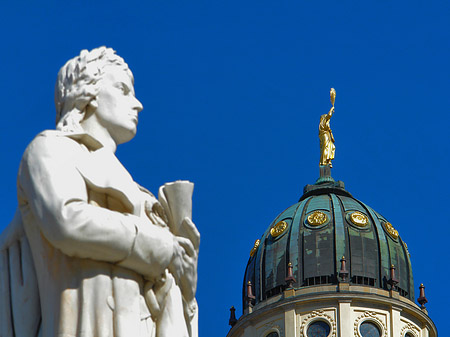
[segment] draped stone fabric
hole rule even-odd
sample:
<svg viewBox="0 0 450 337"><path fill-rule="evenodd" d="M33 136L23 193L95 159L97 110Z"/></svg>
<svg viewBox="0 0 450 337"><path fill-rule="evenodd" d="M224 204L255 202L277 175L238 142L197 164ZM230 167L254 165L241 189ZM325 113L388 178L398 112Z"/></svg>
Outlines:
<svg viewBox="0 0 450 337"><path fill-rule="evenodd" d="M29 244L24 232L20 211L17 210L13 220L0 236L0 337L26 336L33 337L38 336L41 320L41 314L38 288L35 271Z"/></svg>
<svg viewBox="0 0 450 337"><path fill-rule="evenodd" d="M193 336L197 335L195 304L185 304L179 289L167 269L172 257L173 237L167 227L154 225L144 213L144 202L156 202L154 196L139 187L111 151L107 151L86 134L72 134L59 131L44 131L30 143L23 156L18 175L18 190L19 212L1 238L0 323L1 336L33 337L39 334L46 337L110 337L133 337L170 336L170 327L165 328L160 321L171 320L177 328L172 336ZM154 292L162 311L158 317L152 317L152 307L145 299L145 292ZM19 298L20 288L26 291L30 298ZM157 290L153 285L159 285Z"/></svg>

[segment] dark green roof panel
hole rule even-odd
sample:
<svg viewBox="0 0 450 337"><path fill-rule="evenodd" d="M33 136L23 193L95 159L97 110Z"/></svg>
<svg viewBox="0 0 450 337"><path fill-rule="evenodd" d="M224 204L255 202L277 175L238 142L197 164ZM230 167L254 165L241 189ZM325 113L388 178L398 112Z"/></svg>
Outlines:
<svg viewBox="0 0 450 337"><path fill-rule="evenodd" d="M384 228L384 224L387 220L368 206L354 198L341 186L329 186L325 184L323 188L317 185L305 193L300 202L293 205L277 216L264 233L258 251L249 260L244 278L243 291L244 308L248 305L245 299L247 282L251 281L257 304L285 290L285 280L288 262L293 263L293 272L296 279L295 288L299 288L324 284L335 284L339 281L340 259L345 256L350 283L389 290L390 266L394 264L400 294L414 301L414 288L411 264L407 250L400 237L396 240L390 237ZM315 226L307 222L307 216L315 211L320 211L328 215L329 221L321 226ZM362 227L352 224L348 217L352 211L359 211L368 217L368 224ZM288 223L287 229L278 237L271 237L270 229L282 220Z"/></svg>

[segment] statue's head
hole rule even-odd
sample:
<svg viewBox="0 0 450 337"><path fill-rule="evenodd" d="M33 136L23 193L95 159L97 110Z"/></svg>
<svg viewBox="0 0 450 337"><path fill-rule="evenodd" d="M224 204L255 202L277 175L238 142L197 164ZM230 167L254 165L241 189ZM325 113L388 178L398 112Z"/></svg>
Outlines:
<svg viewBox="0 0 450 337"><path fill-rule="evenodd" d="M82 50L80 55L68 61L59 71L55 88L56 126L58 130L73 132L83 132L82 123L94 113L97 122L115 134L128 130L132 134L123 136L124 140L118 139L117 144L127 141L133 137L136 131L137 119L137 113L142 110L142 105L134 96L134 80L132 74L124 60L110 48L100 47L90 51Z"/></svg>

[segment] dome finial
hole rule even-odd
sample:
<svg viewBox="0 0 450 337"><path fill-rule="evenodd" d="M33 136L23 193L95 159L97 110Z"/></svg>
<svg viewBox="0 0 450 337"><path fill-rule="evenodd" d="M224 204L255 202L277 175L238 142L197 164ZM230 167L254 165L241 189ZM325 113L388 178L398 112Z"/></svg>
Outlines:
<svg viewBox="0 0 450 337"><path fill-rule="evenodd" d="M340 272L339 270L339 275L342 281L342 282L346 282L347 276L348 278L349 273L346 267L346 261L345 256L342 256L341 260L340 258L341 265Z"/></svg>
<svg viewBox="0 0 450 337"><path fill-rule="evenodd" d="M395 269L396 269L394 265L392 264L391 263L390 272L390 279L386 282L391 285L391 290L395 290L397 289L396 287L399 282L399 281L396 277L395 273Z"/></svg>
<svg viewBox="0 0 450 337"><path fill-rule="evenodd" d="M331 88L330 93L330 99L332 106L328 113L321 116L319 124L320 155L320 177L316 183L329 182L334 182L334 180L331 176L332 161L335 157L335 142L330 125L330 120L334 112L334 107L336 92L334 88Z"/></svg>
<svg viewBox="0 0 450 337"><path fill-rule="evenodd" d="M292 289L294 284L295 282L296 284L296 280L293 274L293 266L291 262L289 262L287 268L287 274L285 280L286 285L286 289Z"/></svg>
<svg viewBox="0 0 450 337"><path fill-rule="evenodd" d="M235 314L236 309L235 308L233 305L230 309L230 313L229 324L232 328L236 323L237 321Z"/></svg>
<svg viewBox="0 0 450 337"><path fill-rule="evenodd" d="M250 313L253 307L253 304L255 300L255 295L254 297L252 289L252 285L251 281L248 281L247 284L247 294L246 299L249 310L249 314Z"/></svg>
<svg viewBox="0 0 450 337"><path fill-rule="evenodd" d="M420 293L418 300L419 304L421 305L421 309L424 310L426 309L425 305L428 301L425 295L425 287L422 282L419 287Z"/></svg>

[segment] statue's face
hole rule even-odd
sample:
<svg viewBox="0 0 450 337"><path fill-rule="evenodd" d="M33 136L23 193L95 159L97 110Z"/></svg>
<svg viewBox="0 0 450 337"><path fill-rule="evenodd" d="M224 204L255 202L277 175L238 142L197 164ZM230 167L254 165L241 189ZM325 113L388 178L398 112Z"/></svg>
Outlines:
<svg viewBox="0 0 450 337"><path fill-rule="evenodd" d="M122 144L132 139L136 135L138 120L138 114L143 108L142 104L136 99L134 89L131 78L126 71L116 66L110 66L105 69L105 73L102 78L98 83L99 87L99 91L95 100L97 105L95 113L98 121L101 126L106 129L117 144Z"/></svg>

